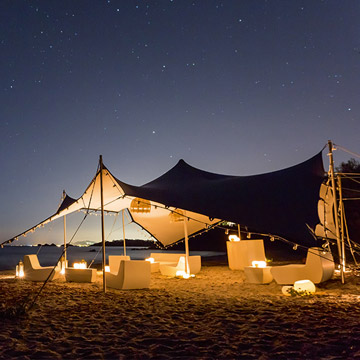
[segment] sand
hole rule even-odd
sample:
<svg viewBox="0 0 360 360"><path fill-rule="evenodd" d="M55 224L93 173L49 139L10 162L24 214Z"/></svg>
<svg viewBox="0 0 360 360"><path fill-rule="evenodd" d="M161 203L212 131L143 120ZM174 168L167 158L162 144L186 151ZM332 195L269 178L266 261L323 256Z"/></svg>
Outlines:
<svg viewBox="0 0 360 360"><path fill-rule="evenodd" d="M194 278L188 280L164 277L159 273L152 273L151 287L147 290L109 290L105 295L102 291L101 274L95 283L77 284L58 279L46 285L33 309L23 316L12 316L11 311L29 295L33 296L42 284L14 279L11 272L2 272L0 276L0 314L2 318L0 336L0 359L11 359L190 359L196 358L209 359L360 359L360 279L352 274L347 274L347 282L345 286L336 278L318 286L316 294L311 297L289 297L282 294L281 287L273 282L267 285L247 284L242 271L231 271L227 266L214 263L202 267L202 271Z"/></svg>

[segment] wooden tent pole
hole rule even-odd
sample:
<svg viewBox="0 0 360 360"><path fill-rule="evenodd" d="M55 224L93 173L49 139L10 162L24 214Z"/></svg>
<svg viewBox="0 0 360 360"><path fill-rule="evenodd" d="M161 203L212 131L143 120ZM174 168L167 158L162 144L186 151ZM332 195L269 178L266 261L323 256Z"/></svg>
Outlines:
<svg viewBox="0 0 360 360"><path fill-rule="evenodd" d="M338 218L338 209L336 192L335 179L334 171L333 150L333 145L331 140L328 141L329 153L329 160L330 164L329 167L331 179L334 201L335 225L336 231L337 244L339 257L339 263L342 264L342 260L343 258L341 250L340 235L339 225ZM341 281L342 281L343 285L345 281L344 276L343 268L344 267L340 266Z"/></svg>
<svg viewBox="0 0 360 360"><path fill-rule="evenodd" d="M100 185L101 205L101 221L102 241L102 260L103 280L103 292L106 293L106 275L105 268L106 264L105 249L105 242L104 221L104 210L103 189L103 166L102 155L100 155L100 161L99 159L100 165Z"/></svg>
<svg viewBox="0 0 360 360"><path fill-rule="evenodd" d="M240 224L238 224L238 237L241 241L241 233L240 228Z"/></svg>
<svg viewBox="0 0 360 360"><path fill-rule="evenodd" d="M189 262L189 253L188 236L187 219L188 218L184 217L184 225L185 243L185 256L186 254L185 263L185 273L189 275L190 275Z"/></svg>
<svg viewBox="0 0 360 360"><path fill-rule="evenodd" d="M342 190L341 177L342 176L338 175L337 180L338 180L339 194L339 204L340 208L341 224L341 243L342 259L341 266L343 269L343 273L345 273L346 263L345 249L344 228L344 213L343 209L344 205L343 203Z"/></svg>
<svg viewBox="0 0 360 360"><path fill-rule="evenodd" d="M125 231L124 217L124 213L125 209L123 209L122 212L122 219L123 235L123 242L124 252L124 256L126 256L126 246Z"/></svg>
<svg viewBox="0 0 360 360"><path fill-rule="evenodd" d="M66 245L67 241L66 234L66 214L63 218L64 240L64 255L65 269L67 266L67 249ZM63 200L65 199L66 193L64 189L63 192Z"/></svg>

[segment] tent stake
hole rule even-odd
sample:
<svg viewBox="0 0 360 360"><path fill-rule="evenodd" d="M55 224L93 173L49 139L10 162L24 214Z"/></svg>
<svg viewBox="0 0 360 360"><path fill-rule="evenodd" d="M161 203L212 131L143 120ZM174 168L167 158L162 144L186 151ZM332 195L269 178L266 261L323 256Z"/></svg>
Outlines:
<svg viewBox="0 0 360 360"><path fill-rule="evenodd" d="M330 172L332 188L333 191L334 201L335 225L336 229L336 233L337 243L339 258L340 268L341 280L343 284L345 283L343 267L342 266L343 257L341 249L340 238L339 224L338 211L337 201L334 171L333 150L333 145L331 140L328 140L329 154L329 160L330 164L329 168Z"/></svg>
<svg viewBox="0 0 360 360"><path fill-rule="evenodd" d="M102 240L102 260L103 280L103 292L106 293L106 276L105 267L106 263L105 250L105 243L104 222L104 210L103 189L103 166L102 155L100 155L100 183L101 203L101 220Z"/></svg>

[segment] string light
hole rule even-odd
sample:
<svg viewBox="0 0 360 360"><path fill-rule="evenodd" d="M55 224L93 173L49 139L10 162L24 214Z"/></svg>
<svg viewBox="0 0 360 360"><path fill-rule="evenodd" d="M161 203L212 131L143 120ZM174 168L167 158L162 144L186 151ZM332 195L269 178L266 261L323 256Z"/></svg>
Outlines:
<svg viewBox="0 0 360 360"><path fill-rule="evenodd" d="M296 244L293 246L293 250L297 250L298 246L298 244Z"/></svg>

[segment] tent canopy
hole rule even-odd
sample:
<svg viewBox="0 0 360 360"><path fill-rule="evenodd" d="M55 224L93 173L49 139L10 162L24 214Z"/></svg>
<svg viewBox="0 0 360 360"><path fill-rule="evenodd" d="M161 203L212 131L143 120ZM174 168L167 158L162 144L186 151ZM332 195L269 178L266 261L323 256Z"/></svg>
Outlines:
<svg viewBox="0 0 360 360"><path fill-rule="evenodd" d="M184 236L182 223L174 220L174 213L186 218L189 234L193 234L224 220L247 226L254 231L281 236L303 245L313 245L314 241L307 227L314 228L319 221L317 210L320 186L324 179L324 171L321 152L308 160L290 168L269 173L252 176L230 176L211 173L193 167L181 160L170 170L158 178L142 186L134 186L123 182L114 177L106 167L103 168L104 210L117 212L127 208L132 219L157 239L162 245L167 246L182 240ZM99 170L81 197L75 200L67 195L55 214L26 232L60 217L81 209L100 210L100 174ZM134 199L140 203L146 198L150 203L150 211L133 211L131 204Z"/></svg>

